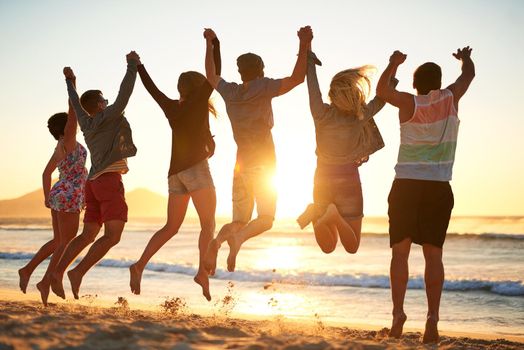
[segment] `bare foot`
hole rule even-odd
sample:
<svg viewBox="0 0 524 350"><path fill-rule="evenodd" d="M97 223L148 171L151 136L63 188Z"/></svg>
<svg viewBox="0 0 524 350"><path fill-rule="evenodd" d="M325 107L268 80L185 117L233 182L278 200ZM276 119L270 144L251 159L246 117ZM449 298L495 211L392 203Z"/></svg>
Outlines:
<svg viewBox="0 0 524 350"><path fill-rule="evenodd" d="M47 308L48 304L47 302L50 290L50 284L43 281L42 281L38 283L37 284L36 286L39 291L41 295L41 299L43 304L44 304Z"/></svg>
<svg viewBox="0 0 524 350"><path fill-rule="evenodd" d="M70 281L70 283L73 295L75 299L79 299L79 289L82 281L82 277L76 274L74 269L70 270L67 274Z"/></svg>
<svg viewBox="0 0 524 350"><path fill-rule="evenodd" d="M438 321L434 318L432 317L428 317L426 322L424 335L423 338L423 343L425 344L434 343L438 343L439 341L438 325Z"/></svg>
<svg viewBox="0 0 524 350"><path fill-rule="evenodd" d="M21 290L25 295L27 287L31 275L26 272L25 268L22 268L18 270L19 278L19 286Z"/></svg>
<svg viewBox="0 0 524 350"><path fill-rule="evenodd" d="M236 265L236 258L240 248L241 244L237 237L233 235L229 238L228 238L227 242L230 248L230 251L227 260L227 268L229 272L234 272Z"/></svg>
<svg viewBox="0 0 524 350"><path fill-rule="evenodd" d="M405 313L400 313L402 314L395 315L393 318L392 325L388 335L390 337L399 339L401 337L403 330L403 326L407 319L407 317Z"/></svg>
<svg viewBox="0 0 524 350"><path fill-rule="evenodd" d="M201 273L200 270L194 278L194 281L202 287L202 292L205 298L209 301L211 301L211 297L209 289L209 279L207 273L203 271Z"/></svg>
<svg viewBox="0 0 524 350"><path fill-rule="evenodd" d="M216 239L213 239L209 242L205 256L203 261L205 270L207 270L212 277L215 274L216 266L218 251L220 247L220 245Z"/></svg>
<svg viewBox="0 0 524 350"><path fill-rule="evenodd" d="M340 215L336 206L332 203L330 203L327 207L325 213L318 219L317 224L320 225L328 225L333 222L337 215Z"/></svg>
<svg viewBox="0 0 524 350"><path fill-rule="evenodd" d="M133 294L140 295L141 279L143 270L141 270L137 267L135 262L135 264L133 264L129 267L130 275L130 287Z"/></svg>
<svg viewBox="0 0 524 350"><path fill-rule="evenodd" d="M301 229L303 229L311 222L315 220L316 220L317 216L316 208L315 204L311 203L313 204L309 204L305 210L296 220L299 225Z"/></svg>
<svg viewBox="0 0 524 350"><path fill-rule="evenodd" d="M50 277L50 284L52 292L63 299L65 299L65 292L63 286L63 275L54 273L52 273Z"/></svg>

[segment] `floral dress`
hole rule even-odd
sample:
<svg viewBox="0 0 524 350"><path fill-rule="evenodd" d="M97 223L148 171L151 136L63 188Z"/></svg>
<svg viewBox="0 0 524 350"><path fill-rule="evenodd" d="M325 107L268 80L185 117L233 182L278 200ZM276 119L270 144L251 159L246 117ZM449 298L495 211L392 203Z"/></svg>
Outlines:
<svg viewBox="0 0 524 350"><path fill-rule="evenodd" d="M59 180L52 188L49 195L49 202L51 209L58 211L75 213L81 211L85 206L85 185L88 173L85 167L87 152L85 148L78 142L76 149L72 152L66 155L57 165L59 172Z"/></svg>

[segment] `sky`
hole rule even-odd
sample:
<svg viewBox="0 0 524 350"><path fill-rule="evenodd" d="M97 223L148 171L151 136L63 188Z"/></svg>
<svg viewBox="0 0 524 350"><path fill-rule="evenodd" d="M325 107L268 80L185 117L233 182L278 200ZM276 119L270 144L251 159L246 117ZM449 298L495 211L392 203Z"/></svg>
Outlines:
<svg viewBox="0 0 524 350"><path fill-rule="evenodd" d="M205 42L202 36L203 27L213 28L221 41L223 78L228 81L241 81L235 67L236 57L246 52L255 52L263 57L267 77L282 78L291 74L298 50L297 29L310 24L314 30L313 49L324 63L317 71L325 103L331 76L344 69L370 63L378 69L373 80L372 94L392 52L398 48L409 56L396 75L400 81L398 89L412 93L412 73L417 66L430 60L442 66L444 87L455 81L460 73L460 63L451 56L457 48L471 45L477 76L459 106L460 130L452 185L455 196L454 215L524 215L524 115L522 111L524 71L521 66L524 56L524 2L520 1L312 1L200 1L188 2L166 1L0 1L0 122L0 200L17 197L41 187L41 174L56 144L46 127L47 119L56 112L67 111L67 95L61 68L71 66L76 73L78 90L101 89L111 104L126 70L125 53L136 50L159 88L171 98L178 98L176 83L180 73L190 70L204 71ZM316 162L314 131L305 82L289 93L273 100L275 125L273 129L278 162L275 182L278 190L277 217L297 216L312 199L313 176ZM167 172L169 167L171 132L162 112L138 79L126 112L138 150L137 156L129 159L130 172L124 176L125 189L146 188L167 196ZM387 145L360 168L366 216L387 216L387 198L393 178L399 142L398 114L394 107L386 106L375 118ZM217 210L218 215L230 215L232 177L236 149L222 99L216 92L212 97L220 115L210 123L218 147L210 162L218 197ZM85 144L80 131L76 138Z"/></svg>

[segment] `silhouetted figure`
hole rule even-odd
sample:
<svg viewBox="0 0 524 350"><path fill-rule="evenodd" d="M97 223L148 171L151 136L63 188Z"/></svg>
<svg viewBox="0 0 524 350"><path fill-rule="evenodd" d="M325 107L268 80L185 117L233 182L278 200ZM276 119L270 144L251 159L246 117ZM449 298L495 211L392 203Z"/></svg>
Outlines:
<svg viewBox="0 0 524 350"><path fill-rule="evenodd" d="M404 62L407 56L397 50L391 55L389 65L383 73L377 87L377 95L389 103L399 108L400 133L401 141L395 173L395 178L388 199L389 232L392 251L390 274L393 305L393 319L390 336L400 338L406 317L403 306L408 280L408 260L411 244L414 243L422 245L425 261L425 282L428 305L427 318L423 343L439 342L438 328L440 299L444 280L444 269L442 259L442 250L454 202L453 194L449 182L452 177L452 168L454 163L459 124L458 113L458 103L467 90L475 75L475 67L470 57L471 49L467 46L453 54L455 58L462 61L462 72L456 81L445 89L441 89L441 68L431 61L418 67L414 73L413 87L417 90L417 95L398 91L388 83L400 64Z"/></svg>

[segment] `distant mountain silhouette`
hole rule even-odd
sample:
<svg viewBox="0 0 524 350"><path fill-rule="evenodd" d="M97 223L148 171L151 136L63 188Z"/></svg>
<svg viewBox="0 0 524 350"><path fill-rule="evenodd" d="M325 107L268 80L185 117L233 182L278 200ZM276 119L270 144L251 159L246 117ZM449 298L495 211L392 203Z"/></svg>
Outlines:
<svg viewBox="0 0 524 350"><path fill-rule="evenodd" d="M14 199L0 200L0 217L5 218L44 218L50 215L49 209L44 206L43 191L39 189ZM126 193L126 199L129 209L129 217L139 218L158 217L166 217L167 209L167 197L143 188L138 188ZM187 217L196 216L196 213L192 206L189 206Z"/></svg>

